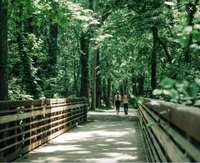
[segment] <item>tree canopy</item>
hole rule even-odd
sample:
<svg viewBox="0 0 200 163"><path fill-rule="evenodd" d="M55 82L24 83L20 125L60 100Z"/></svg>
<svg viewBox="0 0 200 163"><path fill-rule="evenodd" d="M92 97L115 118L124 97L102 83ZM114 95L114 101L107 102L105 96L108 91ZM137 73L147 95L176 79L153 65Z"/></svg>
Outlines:
<svg viewBox="0 0 200 163"><path fill-rule="evenodd" d="M104 103L109 107L111 104L113 95L118 90L125 93L136 96L148 96L159 97L176 102L180 102L193 103L199 97L200 85L199 79L200 73L200 0L137 0L133 1L121 0L12 0L0 0L0 95L0 99L8 99L15 100L75 96L86 96L92 104L92 109L99 107Z"/></svg>

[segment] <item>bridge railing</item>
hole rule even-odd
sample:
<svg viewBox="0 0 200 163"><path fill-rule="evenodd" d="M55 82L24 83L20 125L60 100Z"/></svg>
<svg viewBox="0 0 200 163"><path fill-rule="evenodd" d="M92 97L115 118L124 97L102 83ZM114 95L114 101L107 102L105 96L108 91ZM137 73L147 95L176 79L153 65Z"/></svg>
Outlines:
<svg viewBox="0 0 200 163"><path fill-rule="evenodd" d="M200 108L192 107L156 100L149 99L145 99L144 104L139 106L139 118L143 133L144 140L147 151L149 161L152 162L195 162L200 161Z"/></svg>
<svg viewBox="0 0 200 163"><path fill-rule="evenodd" d="M78 98L76 99L51 99L28 101L4 101L0 102L0 162L11 161L43 144L52 139L76 126L79 123L85 122L87 119L87 103L85 99Z"/></svg>

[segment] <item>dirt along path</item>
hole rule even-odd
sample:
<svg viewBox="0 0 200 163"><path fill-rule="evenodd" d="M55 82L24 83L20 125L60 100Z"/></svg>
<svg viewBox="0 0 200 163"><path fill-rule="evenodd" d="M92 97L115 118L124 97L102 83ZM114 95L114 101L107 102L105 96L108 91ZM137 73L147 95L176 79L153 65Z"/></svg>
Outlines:
<svg viewBox="0 0 200 163"><path fill-rule="evenodd" d="M129 162L145 162L146 160L145 153L143 147L142 140L137 120L136 119L136 111L131 112L129 116L124 116L122 111L118 117L113 110L101 113L89 113L89 119L92 119L92 121L78 127L62 135L51 141L47 144L42 146L19 159L15 162L40 162L44 163L49 162L73 162L106 163Z"/></svg>

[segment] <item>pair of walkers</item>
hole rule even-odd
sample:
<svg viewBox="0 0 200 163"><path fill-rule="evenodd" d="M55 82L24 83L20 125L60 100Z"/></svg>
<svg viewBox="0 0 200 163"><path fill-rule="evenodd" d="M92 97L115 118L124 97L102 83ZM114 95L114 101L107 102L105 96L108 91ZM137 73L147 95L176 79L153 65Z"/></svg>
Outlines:
<svg viewBox="0 0 200 163"><path fill-rule="evenodd" d="M117 116L119 114L121 102L122 104L123 102L124 110L125 115L128 115L128 97L125 93L122 97L119 92L119 90L115 96L115 104Z"/></svg>

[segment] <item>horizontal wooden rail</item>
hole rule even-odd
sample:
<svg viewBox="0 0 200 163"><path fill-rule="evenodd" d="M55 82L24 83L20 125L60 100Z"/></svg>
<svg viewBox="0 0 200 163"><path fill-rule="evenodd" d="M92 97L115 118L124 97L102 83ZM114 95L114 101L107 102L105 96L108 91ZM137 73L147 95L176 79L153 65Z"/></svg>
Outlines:
<svg viewBox="0 0 200 163"><path fill-rule="evenodd" d="M147 151L148 157L150 162L195 162L200 161L200 108L190 107L186 106L158 100L149 99L145 99L144 104L139 106L139 120L142 128L144 140Z"/></svg>
<svg viewBox="0 0 200 163"><path fill-rule="evenodd" d="M12 161L24 154L36 148L41 145L65 132L74 127L79 123L85 122L87 119L87 104L86 100L81 98L71 99L51 99L28 101L0 101L0 162L7 162Z"/></svg>

